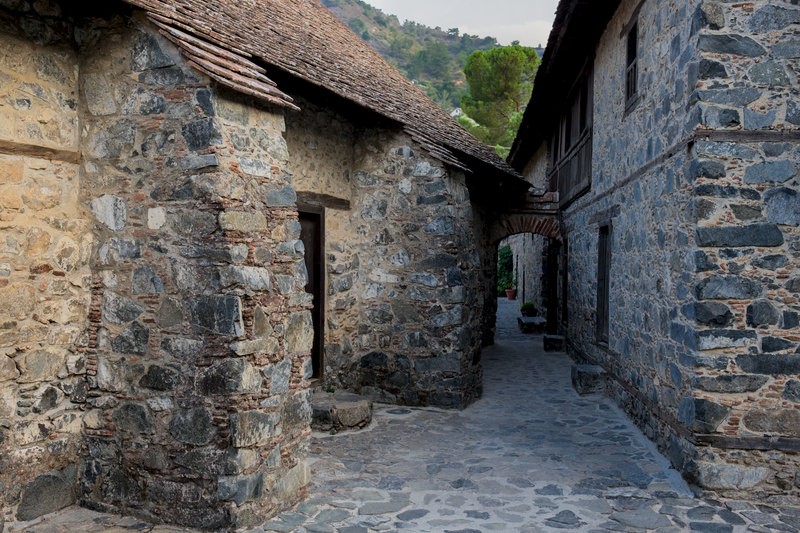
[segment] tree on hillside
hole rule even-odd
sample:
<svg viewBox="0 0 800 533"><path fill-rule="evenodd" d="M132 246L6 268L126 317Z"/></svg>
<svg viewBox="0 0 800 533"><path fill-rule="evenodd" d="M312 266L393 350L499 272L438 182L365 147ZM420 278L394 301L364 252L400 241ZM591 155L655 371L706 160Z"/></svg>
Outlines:
<svg viewBox="0 0 800 533"><path fill-rule="evenodd" d="M445 79L451 76L450 69L451 57L447 47L441 42L433 41L426 44L425 48L419 51L414 58L410 70L415 78L422 76L438 79Z"/></svg>
<svg viewBox="0 0 800 533"><path fill-rule="evenodd" d="M480 126L472 127L466 119L460 121L464 126L483 141L495 147L499 154L503 156L507 155L521 121L525 106L530 98L534 80L540 61L538 56L533 48L512 45L483 51L475 51L469 56L464 70L468 85L468 94L462 98L461 105L465 114Z"/></svg>

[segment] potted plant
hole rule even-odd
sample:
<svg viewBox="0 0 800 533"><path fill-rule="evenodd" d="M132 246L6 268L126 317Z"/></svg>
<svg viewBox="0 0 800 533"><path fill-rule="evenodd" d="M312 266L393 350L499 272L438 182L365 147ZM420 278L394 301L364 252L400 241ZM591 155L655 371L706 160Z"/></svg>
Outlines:
<svg viewBox="0 0 800 533"><path fill-rule="evenodd" d="M520 312L522 316L529 317L534 317L538 315L538 311L533 303L528 301L523 303L520 307Z"/></svg>
<svg viewBox="0 0 800 533"><path fill-rule="evenodd" d="M506 297L510 300L515 300L517 295L517 282L515 275L512 279L511 277L505 288Z"/></svg>

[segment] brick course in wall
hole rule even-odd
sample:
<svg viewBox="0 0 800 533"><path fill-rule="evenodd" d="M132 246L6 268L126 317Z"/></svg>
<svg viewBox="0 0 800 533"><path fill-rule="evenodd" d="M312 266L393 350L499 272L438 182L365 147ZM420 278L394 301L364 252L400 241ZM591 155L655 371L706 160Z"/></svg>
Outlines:
<svg viewBox="0 0 800 533"><path fill-rule="evenodd" d="M97 242L94 257L90 344L88 408L84 421L88 458L81 470L81 501L89 506L123 511L195 527L214 528L256 524L298 498L309 474L303 461L310 414L306 382L311 344L310 298L303 291L305 277L294 193L285 172L288 155L283 137L283 113L255 105L227 91L219 91L182 62L175 49L145 24L120 23L97 32L84 29L93 40L82 43L82 94L85 156L82 198L94 213Z"/></svg>

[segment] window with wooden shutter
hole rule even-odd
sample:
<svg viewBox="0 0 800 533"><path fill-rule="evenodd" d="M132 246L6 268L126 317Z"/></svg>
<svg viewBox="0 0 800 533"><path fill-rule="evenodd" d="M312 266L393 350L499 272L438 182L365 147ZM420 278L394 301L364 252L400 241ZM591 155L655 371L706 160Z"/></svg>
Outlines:
<svg viewBox="0 0 800 533"><path fill-rule="evenodd" d="M587 71L576 83L571 95L567 100L568 105L564 110L556 126L550 144L550 162L549 177L552 190L558 190L562 207L566 205L591 188L592 153L592 125L593 113L592 96L593 86L591 72Z"/></svg>

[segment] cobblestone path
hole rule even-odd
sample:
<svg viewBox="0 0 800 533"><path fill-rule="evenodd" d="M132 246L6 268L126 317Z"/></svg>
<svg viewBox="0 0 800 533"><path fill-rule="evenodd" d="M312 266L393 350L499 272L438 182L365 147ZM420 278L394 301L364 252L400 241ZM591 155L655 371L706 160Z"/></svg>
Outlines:
<svg viewBox="0 0 800 533"><path fill-rule="evenodd" d="M565 354L542 352L540 336L519 334L515 322L519 302L500 301L497 345L484 351L484 397L463 412L378 405L370 429L354 434L316 435L311 445L313 481L307 501L253 531L363 533L376 531L461 533L574 531L743 532L800 531L800 509L771 507L738 501L722 502L695 497L675 471L611 401L602 395L579 397L571 388L569 375L571 362ZM73 510L61 514L62 520L71 512L85 515L80 531L152 531L148 526L97 514L89 524L89 511ZM51 521L50 527L31 531L70 531ZM181 530L160 528L153 533Z"/></svg>
<svg viewBox="0 0 800 533"><path fill-rule="evenodd" d="M570 386L570 360L564 353L544 353L540 336L522 335L515 326L519 303L499 300L497 345L484 351L484 397L464 412L377 406L372 427L363 433L316 437L312 445L314 484L308 501L264 526L263 531L355 532L392 531L473 533L494 531L525 532L566 530L577 531L698 531L711 532L756 531L799 531L800 509L777 509L745 503L705 501L694 497L678 474L609 398L599 395L579 397Z"/></svg>

